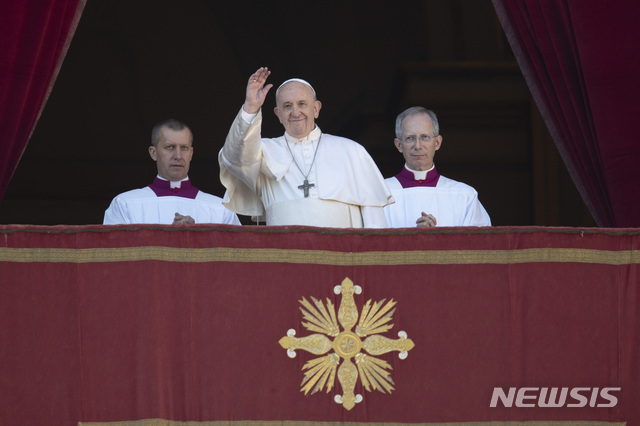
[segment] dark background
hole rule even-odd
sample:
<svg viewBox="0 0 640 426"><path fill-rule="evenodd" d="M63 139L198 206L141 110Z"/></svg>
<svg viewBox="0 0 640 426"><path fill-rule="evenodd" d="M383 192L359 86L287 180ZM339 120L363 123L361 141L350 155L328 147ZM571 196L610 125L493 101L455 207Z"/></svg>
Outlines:
<svg viewBox="0 0 640 426"><path fill-rule="evenodd" d="M408 106L421 105L434 110L439 116L443 144L435 159L440 174L475 186L495 225L595 226L556 151L512 54L490 0L354 1L296 2L290 1L228 2L198 0L176 1L107 1L89 0L48 102L0 206L0 224L99 224L112 198L120 192L150 184L157 171L147 152L152 125L170 116L184 121L193 129L195 150L189 177L199 189L222 196L217 157L229 127L242 104L247 77L262 65L273 70L269 81L276 86L291 76L311 81L323 105L318 124L324 132L352 138L367 147L385 177L398 173L404 161L393 145L395 116ZM284 133L273 112L274 89L265 104L263 135L271 138Z"/></svg>

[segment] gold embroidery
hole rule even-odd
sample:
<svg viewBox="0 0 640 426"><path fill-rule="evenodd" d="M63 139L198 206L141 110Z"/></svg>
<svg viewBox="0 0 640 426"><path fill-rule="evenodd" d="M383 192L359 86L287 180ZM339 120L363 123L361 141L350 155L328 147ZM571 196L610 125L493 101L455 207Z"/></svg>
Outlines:
<svg viewBox="0 0 640 426"><path fill-rule="evenodd" d="M361 292L361 288L354 285L350 278L345 278L340 286L336 286L334 293L343 295L336 318L335 307L328 298L326 304L312 297L313 304L304 298L300 301L303 318L302 324L306 329L318 333L296 339L294 330L290 330L279 342L291 357L295 357L295 350L299 349L307 351L315 355L327 355L308 361L303 367L304 375L301 392L313 394L326 388L327 394L334 386L336 374L344 395L337 395L335 400L349 410L362 400L362 396L354 393L358 377L367 391L377 390L383 393L389 393L395 388L389 372L392 368L387 362L374 356L398 350L401 359L405 359L414 345L404 332L399 332L399 338L395 340L379 335L392 328L394 324L390 324L396 303L393 299L385 304L385 299L371 305L371 299L364 306L360 316L352 294ZM343 327L341 333L338 323ZM362 348L368 353L361 353ZM332 348L334 352L327 354ZM333 341L327 336L334 337Z"/></svg>
<svg viewBox="0 0 640 426"><path fill-rule="evenodd" d="M507 250L432 250L349 252L314 250L286 249L228 248L223 247L199 249L153 246L135 247L75 249L57 248L14 248L0 247L0 262L37 262L98 263L155 260L159 261L201 263L208 262L263 263L281 263L342 266L369 265L490 264L547 263L586 263L614 265L640 264L640 250L622 250L616 251L606 250L567 248L542 248Z"/></svg>

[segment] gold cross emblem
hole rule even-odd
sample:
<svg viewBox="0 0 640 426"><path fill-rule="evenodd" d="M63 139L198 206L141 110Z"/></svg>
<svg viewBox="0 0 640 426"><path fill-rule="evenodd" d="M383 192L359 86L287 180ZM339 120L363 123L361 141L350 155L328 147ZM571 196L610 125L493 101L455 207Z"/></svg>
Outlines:
<svg viewBox="0 0 640 426"><path fill-rule="evenodd" d="M367 391L377 390L383 393L390 393L395 387L389 371L393 368L385 361L375 356L398 350L400 359L405 359L414 345L405 332L398 332L399 338L395 340L379 335L391 329L394 325L389 323L395 310L396 301L391 300L385 304L386 298L371 305L371 300L367 301L362 310L358 320L358 311L353 297L354 293L360 294L362 290L346 277L342 283L334 288L334 293L343 295L336 319L335 305L327 298L326 305L311 296L313 304L303 298L300 302L304 321L302 325L308 330L317 333L299 338L295 338L295 330L291 329L279 342L291 358L296 356L295 350L299 349L307 351L315 355L325 355L308 361L303 367L304 374L301 391L313 394L326 388L327 394L335 384L336 373L344 395L336 395L335 401L342 404L345 409L350 410L364 397L353 394L358 378ZM341 332L338 321L342 327Z"/></svg>

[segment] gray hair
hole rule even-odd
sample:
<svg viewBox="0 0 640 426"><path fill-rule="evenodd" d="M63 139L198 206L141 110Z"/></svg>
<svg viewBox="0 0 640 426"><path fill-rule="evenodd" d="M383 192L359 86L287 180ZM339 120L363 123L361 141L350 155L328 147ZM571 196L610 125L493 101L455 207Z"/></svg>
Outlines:
<svg viewBox="0 0 640 426"><path fill-rule="evenodd" d="M404 120L408 117L422 114L427 115L431 119L434 136L439 136L439 125L438 120L436 114L432 111L420 106L416 106L407 109L398 115L396 120L395 127L395 134L397 139L402 139L402 124Z"/></svg>
<svg viewBox="0 0 640 426"><path fill-rule="evenodd" d="M180 131L186 129L191 133L193 139L193 135L190 128L183 122L175 119L166 119L156 124L153 128L151 134L151 144L156 147L161 137L161 130L165 127L171 130L176 131Z"/></svg>

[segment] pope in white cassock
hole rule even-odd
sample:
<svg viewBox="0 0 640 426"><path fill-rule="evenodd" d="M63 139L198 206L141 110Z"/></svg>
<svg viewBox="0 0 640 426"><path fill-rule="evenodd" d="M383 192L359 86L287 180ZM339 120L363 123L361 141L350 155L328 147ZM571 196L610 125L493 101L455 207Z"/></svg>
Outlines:
<svg viewBox="0 0 640 426"><path fill-rule="evenodd" d="M394 204L385 207L385 213L389 226L395 228L411 227L456 226L491 226L490 217L480 202L476 190L468 185L439 175L433 161L436 152L441 146L443 138L440 134L437 116L431 111L421 107L412 107L399 114L396 123L394 144L405 160L405 166L399 174L386 180L395 200Z"/></svg>
<svg viewBox="0 0 640 426"><path fill-rule="evenodd" d="M118 195L112 201L105 213L103 224L171 224L176 225L198 223L216 223L240 225L238 216L223 206L221 198L201 191L191 185L188 174L193 151L191 130L182 122L171 119L157 124L152 131L151 144L149 151L151 158L156 162L158 174L153 183L147 187L131 190Z"/></svg>
<svg viewBox="0 0 640 426"><path fill-rule="evenodd" d="M261 137L262 105L273 84L265 84L270 71L264 67L257 70L250 78L247 85L245 101L230 130L219 156L221 182L227 188L223 203L234 212L256 218L264 217L267 225L296 225L343 228L387 227L383 208L394 200L373 160L363 147L352 140L323 133L315 123L322 106L309 82L299 79L286 80L277 90L275 113L285 130L284 136L271 139Z"/></svg>

